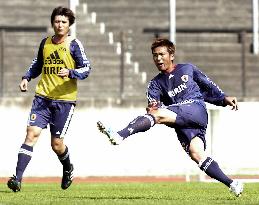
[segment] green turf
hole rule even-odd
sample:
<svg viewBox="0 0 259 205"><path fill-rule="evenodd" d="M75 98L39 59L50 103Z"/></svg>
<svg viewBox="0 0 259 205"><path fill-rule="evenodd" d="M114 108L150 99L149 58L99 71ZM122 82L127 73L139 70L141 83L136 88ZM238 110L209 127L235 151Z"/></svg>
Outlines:
<svg viewBox="0 0 259 205"><path fill-rule="evenodd" d="M84 205L131 205L135 204L144 205L151 205L155 204L164 205L174 204L185 205L211 205L215 204L222 205L234 204L251 205L259 205L259 183L253 183L245 184L245 191L242 196L237 198L229 193L228 188L219 183L202 183L194 182L190 183L168 182L166 183L74 183L69 189L64 191L59 188L60 185L56 183L42 184L43 183L35 184L37 183L23 184L21 192L14 193L7 188L6 184L0 184L0 205L9 205L13 204L22 205L22 204L31 205L51 204L56 205Z"/></svg>

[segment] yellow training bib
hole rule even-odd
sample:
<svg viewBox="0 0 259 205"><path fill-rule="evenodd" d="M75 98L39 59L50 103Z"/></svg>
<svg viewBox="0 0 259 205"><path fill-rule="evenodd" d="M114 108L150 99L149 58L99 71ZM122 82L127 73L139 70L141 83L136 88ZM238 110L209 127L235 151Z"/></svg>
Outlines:
<svg viewBox="0 0 259 205"><path fill-rule="evenodd" d="M67 77L62 78L57 75L61 68L75 69L76 65L70 53L70 43L72 39L69 37L61 44L52 44L52 38L48 37L45 43L43 50L43 65L41 74L41 78L36 87L36 94L50 99L57 100L72 101L76 101L77 95L77 79L71 79Z"/></svg>

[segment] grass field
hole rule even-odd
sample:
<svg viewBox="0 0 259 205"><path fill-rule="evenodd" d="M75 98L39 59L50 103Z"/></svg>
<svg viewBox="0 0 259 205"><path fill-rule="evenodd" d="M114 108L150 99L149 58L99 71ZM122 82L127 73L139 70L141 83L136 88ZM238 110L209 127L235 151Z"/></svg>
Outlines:
<svg viewBox="0 0 259 205"><path fill-rule="evenodd" d="M45 204L66 205L99 205L131 205L135 204L144 205L151 205L155 204L164 205L174 204L185 205L223 205L227 204L244 205L259 205L259 183L251 183L245 184L245 191L241 197L236 197L229 193L228 189L223 185L219 183L209 183L193 182L189 183L179 182L157 182L153 183L149 182L143 183L137 182L123 183L75 183L67 190L60 190L60 183L24 183L21 192L15 193L8 189L5 183L0 183L0 205L10 205L15 204L20 205L24 204L29 205L41 205Z"/></svg>

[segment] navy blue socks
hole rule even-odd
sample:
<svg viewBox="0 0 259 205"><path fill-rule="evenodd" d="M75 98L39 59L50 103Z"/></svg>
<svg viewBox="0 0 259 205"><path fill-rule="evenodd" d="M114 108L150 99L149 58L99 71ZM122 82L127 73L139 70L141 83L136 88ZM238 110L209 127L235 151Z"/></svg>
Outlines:
<svg viewBox="0 0 259 205"><path fill-rule="evenodd" d="M155 123L155 119L153 115L149 114L146 114L142 116L139 116L133 120L133 121L129 123L129 125L120 131L118 131L118 134L124 138L124 139L131 135L132 135L139 132L144 132L150 129Z"/></svg>
<svg viewBox="0 0 259 205"><path fill-rule="evenodd" d="M63 154L59 155L58 156L57 154L58 158L63 166L63 171L70 171L71 167L70 159L69 154L68 148L66 145L66 148Z"/></svg>
<svg viewBox="0 0 259 205"><path fill-rule="evenodd" d="M226 176L222 171L219 166L217 162L216 162L212 159L209 157L207 157L203 162L199 162L202 164L199 164L200 169L206 173L206 174L212 178L213 178L223 183L227 186L230 187L230 185L233 181L233 180Z"/></svg>
<svg viewBox="0 0 259 205"><path fill-rule="evenodd" d="M33 151L33 147L29 146L23 143L19 151L18 155L18 159L16 169L16 174L17 180L21 182L23 174L27 166L31 159Z"/></svg>

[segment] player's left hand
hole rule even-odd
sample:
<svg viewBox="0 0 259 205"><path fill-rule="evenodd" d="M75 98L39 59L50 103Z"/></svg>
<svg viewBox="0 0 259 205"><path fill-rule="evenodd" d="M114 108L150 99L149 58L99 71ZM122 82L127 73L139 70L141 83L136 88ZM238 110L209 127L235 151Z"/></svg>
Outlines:
<svg viewBox="0 0 259 205"><path fill-rule="evenodd" d="M238 105L237 98L236 97L226 96L224 99L224 103L227 105L232 107L232 110L236 110L234 111L238 110L239 106Z"/></svg>
<svg viewBox="0 0 259 205"><path fill-rule="evenodd" d="M61 77L68 77L69 73L69 70L65 68L62 68L58 73L57 75Z"/></svg>

